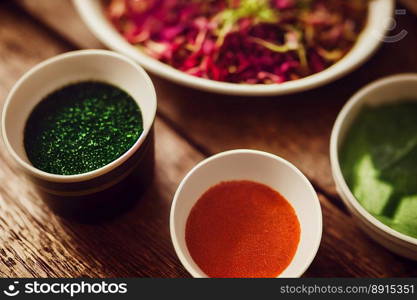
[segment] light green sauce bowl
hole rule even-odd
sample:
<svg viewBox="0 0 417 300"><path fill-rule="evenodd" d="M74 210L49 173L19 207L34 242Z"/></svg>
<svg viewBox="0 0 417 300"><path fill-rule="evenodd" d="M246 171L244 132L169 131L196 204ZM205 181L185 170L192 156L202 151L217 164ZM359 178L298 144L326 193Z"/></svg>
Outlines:
<svg viewBox="0 0 417 300"><path fill-rule="evenodd" d="M363 88L348 101L338 116L332 132L330 150L332 172L338 192L360 227L373 239L392 251L403 256L417 261L417 231L414 225L413 214L417 215L417 200L413 198L413 192L402 195L397 191L408 191L412 189L409 182L412 178L405 179L400 173L407 171L401 164L413 147L406 130L402 132L397 129L390 129L398 132L398 145L391 149L380 150L385 148L377 139L386 139L395 135L395 132L388 132L386 120L373 120L371 126L374 122L374 132L379 132L379 137L374 134L371 138L358 127L361 119L367 110L372 111L384 110L384 106L398 107L405 100L415 102L417 107L417 74L403 74L386 78L375 82ZM392 168L395 164L399 164L395 175L388 172L382 173L384 168ZM401 148L404 153L392 153L394 148ZM388 112L384 118L391 118ZM410 158L413 162L417 159ZM392 163L391 167L387 162ZM408 141L411 145L406 145Z"/></svg>

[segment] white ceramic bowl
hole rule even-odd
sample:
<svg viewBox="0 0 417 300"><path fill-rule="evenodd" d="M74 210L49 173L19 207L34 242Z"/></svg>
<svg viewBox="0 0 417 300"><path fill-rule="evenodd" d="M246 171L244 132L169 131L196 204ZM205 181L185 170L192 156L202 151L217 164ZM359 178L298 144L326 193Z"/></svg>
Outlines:
<svg viewBox="0 0 417 300"><path fill-rule="evenodd" d="M108 203L115 203L110 196L115 195L120 196L120 191L126 190L125 181L138 170L143 173L148 172L150 174L141 174L141 180L136 180L135 184L136 190L146 185L145 179L152 176L154 155L153 146L153 125L155 117L157 104L156 95L152 82L146 72L134 61L120 54L111 51L101 50L83 50L62 54L42 62L30 70L19 79L13 87L6 99L2 114L2 133L6 148L11 155L31 181L44 193L45 199L54 210L62 214L77 212L78 208L85 207L94 211L98 207L105 207L105 196L109 196ZM87 80L94 80L106 82L119 87L130 94L140 107L143 119L143 132L134 145L121 156L112 162L94 171L75 175L60 175L48 173L36 168L30 163L24 148L24 128L27 120L34 107L48 94L66 85Z"/></svg>
<svg viewBox="0 0 417 300"><path fill-rule="evenodd" d="M76 182L89 180L112 170L124 163L139 148L146 138L152 127L156 113L156 94L151 80L144 70L131 60L117 53L104 50L80 50L58 55L39 64L30 70L16 82L6 99L2 114L2 133L7 149L22 168L29 176L50 181L61 182ZM29 162L23 144L24 127L27 119L35 106L48 94L68 84L85 80L95 80L107 82L121 88L130 94L138 104L142 113L144 129L137 142L124 154L116 160L101 168L90 172L76 175L59 175L47 173L36 168Z"/></svg>
<svg viewBox="0 0 417 300"><path fill-rule="evenodd" d="M349 100L340 113L334 126L331 137L330 154L332 171L337 189L344 202L357 220L361 228L373 239L392 251L402 256L415 260L417 260L417 239L398 232L392 229L378 220L365 210L356 199L350 190L343 176L339 162L339 153L345 137L359 112L366 106L377 106L386 103L391 103L407 99L413 100L417 101L417 74L401 74L379 80L365 87L356 94Z"/></svg>
<svg viewBox="0 0 417 300"><path fill-rule="evenodd" d="M132 58L139 63L146 69L155 74L180 84L202 90L218 93L236 95L257 96L280 95L299 92L321 86L337 79L345 75L361 65L376 51L391 23L394 9L394 0L374 0L370 2L370 11L367 25L353 49L339 62L327 69L321 72L305 78L280 84L262 85L234 84L200 78L186 74L154 59L138 50L137 48L131 45L123 38L106 18L103 9L101 0L73 0L78 11L83 20L100 41L104 43L109 48L124 54Z"/></svg>
<svg viewBox="0 0 417 300"><path fill-rule="evenodd" d="M269 186L283 195L293 207L299 220L301 228L300 242L293 260L279 277L300 277L306 270L313 260L319 247L322 233L322 216L320 204L316 193L309 181L297 168L287 161L274 155L264 152L252 150L232 150L215 155L201 162L190 171L182 181L175 194L171 209L170 222L170 229L172 241L176 252L180 260L189 273L195 277L207 277L196 264L191 257L186 245L185 236L186 221L192 208L202 194L211 187L223 181L236 180L249 180L261 183Z"/></svg>

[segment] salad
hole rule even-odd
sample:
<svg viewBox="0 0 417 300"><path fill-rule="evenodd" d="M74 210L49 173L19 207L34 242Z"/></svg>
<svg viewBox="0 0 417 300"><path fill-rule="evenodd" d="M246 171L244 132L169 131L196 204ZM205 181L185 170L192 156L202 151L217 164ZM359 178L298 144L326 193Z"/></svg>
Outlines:
<svg viewBox="0 0 417 300"><path fill-rule="evenodd" d="M281 83L302 78L324 70L337 62L347 54L355 43L366 22L369 1L365 0L111 0L106 2L106 13L110 20L127 41L154 58L188 74L212 80L234 83L257 84Z"/></svg>

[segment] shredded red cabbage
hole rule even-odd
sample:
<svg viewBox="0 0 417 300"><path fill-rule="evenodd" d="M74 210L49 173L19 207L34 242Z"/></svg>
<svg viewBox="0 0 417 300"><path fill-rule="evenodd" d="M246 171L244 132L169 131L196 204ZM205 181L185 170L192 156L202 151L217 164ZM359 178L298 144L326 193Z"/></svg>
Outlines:
<svg viewBox="0 0 417 300"><path fill-rule="evenodd" d="M224 82L258 84L280 83L301 78L322 71L342 59L353 46L366 21L368 2L364 0L110 0L106 7L108 17L124 37L132 44L137 46L151 56L184 72L195 76Z"/></svg>

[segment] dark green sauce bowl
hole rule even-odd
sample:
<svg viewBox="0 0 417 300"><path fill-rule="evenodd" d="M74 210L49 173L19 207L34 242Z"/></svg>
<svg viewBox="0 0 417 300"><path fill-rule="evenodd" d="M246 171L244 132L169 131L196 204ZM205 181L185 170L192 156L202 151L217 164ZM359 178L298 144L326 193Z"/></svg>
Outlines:
<svg viewBox="0 0 417 300"><path fill-rule="evenodd" d="M83 50L71 52L54 57L39 64L25 74L13 87L6 100L2 116L2 134L7 149L30 180L34 183L42 197L52 209L60 215L84 222L93 222L114 216L132 206L140 197L141 193L152 183L154 164L154 136L153 126L156 112L157 102L155 90L151 80L145 71L133 61L119 54L110 51L100 50ZM55 91L72 84L91 81L106 83L119 88L129 94L139 107L142 117L143 130L137 140L128 150L112 161L103 166L81 174L67 175L52 174L35 167L29 159L24 145L25 128L28 119L35 107L48 95Z"/></svg>
<svg viewBox="0 0 417 300"><path fill-rule="evenodd" d="M382 79L370 84L362 89L349 100L340 112L333 129L331 137L330 154L332 172L338 193L350 211L357 224L374 240L393 252L410 259L417 260L417 238L403 233L394 223L390 223L387 216L385 220L380 216L385 216L385 210L379 214L375 214L376 208L370 206L371 200L365 200L364 195L368 198L369 193L373 193L372 197L367 199L376 199L379 203L382 199L381 193L377 194L379 185L369 184L377 177L378 183L383 183L393 189L392 191L407 188L398 184L398 180L387 181L387 177L382 177L381 169L376 173L362 172L360 176L356 176L351 170L357 171L358 162L357 157L361 158L360 162L366 162L366 166L360 170L374 170L368 167L371 164L380 166L380 161L387 158L392 159L396 153L392 152L393 147L381 149L381 145L387 145L385 139L389 139L390 143L394 141L392 129L396 130L400 139L405 136L396 127L405 130L411 126L402 126L396 122L392 127L388 121L382 122L375 115L381 116L382 111L384 115L383 120L393 120L393 116L398 119L398 112L403 111L404 107L414 106L417 99L417 74L401 74ZM362 153L370 149L378 149L378 154L366 152L366 161ZM364 119L363 116L369 116L370 111L372 119ZM410 118L404 115L406 125ZM360 190L356 187L360 184Z"/></svg>

